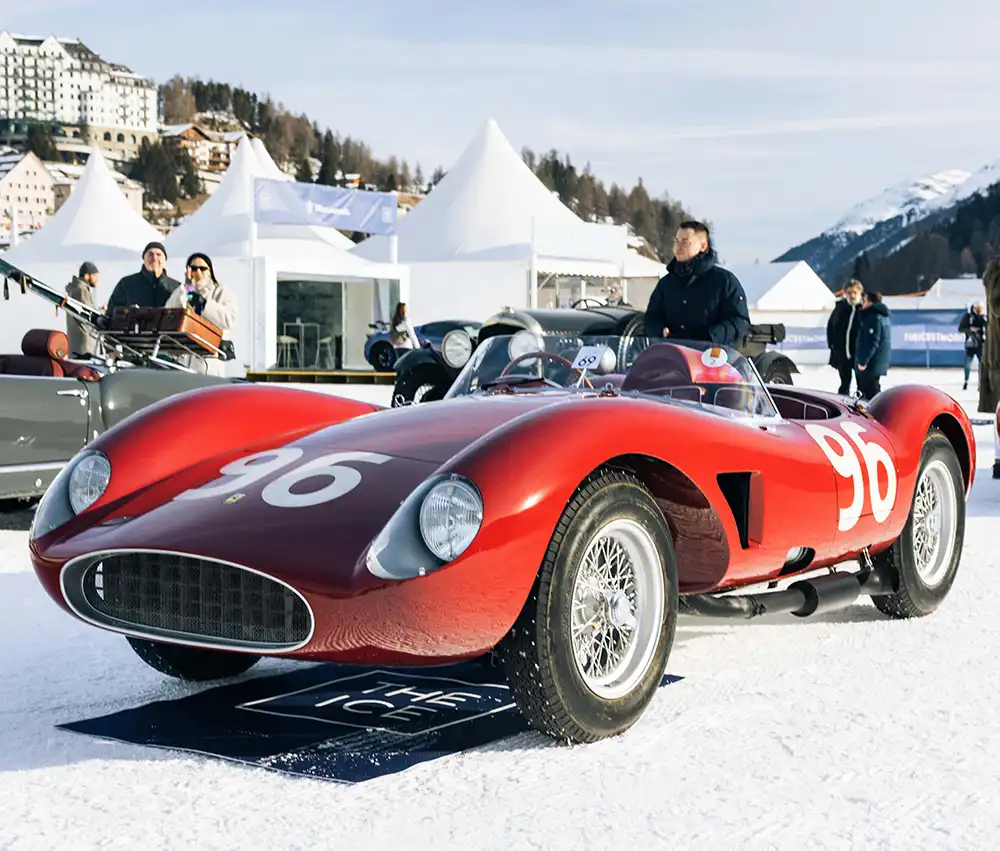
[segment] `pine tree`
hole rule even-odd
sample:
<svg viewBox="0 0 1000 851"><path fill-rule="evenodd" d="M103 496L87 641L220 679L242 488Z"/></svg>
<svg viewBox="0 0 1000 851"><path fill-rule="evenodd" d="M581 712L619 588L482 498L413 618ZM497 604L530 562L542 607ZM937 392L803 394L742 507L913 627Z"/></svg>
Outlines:
<svg viewBox="0 0 1000 851"><path fill-rule="evenodd" d="M299 182L313 182L312 168L307 156L303 155L298 159L298 165L295 177L295 180Z"/></svg>
<svg viewBox="0 0 1000 851"><path fill-rule="evenodd" d="M27 129L27 149L44 161L58 160L58 155L50 126L38 123L31 123Z"/></svg>
<svg viewBox="0 0 1000 851"><path fill-rule="evenodd" d="M425 181L423 171L418 161L414 175L415 192L421 193L425 191Z"/></svg>

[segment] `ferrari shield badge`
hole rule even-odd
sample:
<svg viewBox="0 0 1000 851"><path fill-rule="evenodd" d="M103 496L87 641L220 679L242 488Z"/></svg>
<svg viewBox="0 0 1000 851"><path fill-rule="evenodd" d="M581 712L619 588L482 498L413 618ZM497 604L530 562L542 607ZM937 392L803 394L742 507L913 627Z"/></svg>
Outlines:
<svg viewBox="0 0 1000 851"><path fill-rule="evenodd" d="M224 499L224 504L228 505L233 504L241 500L246 495L243 493L236 493Z"/></svg>
<svg viewBox="0 0 1000 851"><path fill-rule="evenodd" d="M725 365L728 360L727 352L719 347L714 347L705 351L701 358L704 365L710 367L719 367Z"/></svg>

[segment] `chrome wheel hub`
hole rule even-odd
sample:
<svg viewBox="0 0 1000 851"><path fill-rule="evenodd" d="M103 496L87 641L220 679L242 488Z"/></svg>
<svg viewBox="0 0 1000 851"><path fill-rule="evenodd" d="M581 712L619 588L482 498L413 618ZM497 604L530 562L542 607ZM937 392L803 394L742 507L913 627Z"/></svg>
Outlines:
<svg viewBox="0 0 1000 851"><path fill-rule="evenodd" d="M912 537L913 555L917 573L926 586L932 587L940 583L947 573L954 550L958 519L958 506L951 474L943 462L936 460L927 465L918 482L912 510Z"/></svg>
<svg viewBox="0 0 1000 851"><path fill-rule="evenodd" d="M627 695L643 677L652 661L659 639L664 617L665 591L660 557L653 539L641 525L631 520L616 520L601 529L590 542L579 565L573 588L571 624L571 645L577 670L587 687L602 698L613 699Z"/></svg>

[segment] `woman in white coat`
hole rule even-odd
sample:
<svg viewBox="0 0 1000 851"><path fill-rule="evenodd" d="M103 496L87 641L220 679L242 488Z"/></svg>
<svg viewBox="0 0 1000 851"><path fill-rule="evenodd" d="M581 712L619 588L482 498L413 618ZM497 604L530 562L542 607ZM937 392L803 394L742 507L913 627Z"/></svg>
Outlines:
<svg viewBox="0 0 1000 851"><path fill-rule="evenodd" d="M217 281L211 259L206 254L198 252L191 255L186 262L185 282L172 293L165 306L169 308L189 307L222 330L223 334L233 328L237 317L237 303L235 297ZM224 362L213 356L193 357L186 358L188 367L207 374L225 376Z"/></svg>

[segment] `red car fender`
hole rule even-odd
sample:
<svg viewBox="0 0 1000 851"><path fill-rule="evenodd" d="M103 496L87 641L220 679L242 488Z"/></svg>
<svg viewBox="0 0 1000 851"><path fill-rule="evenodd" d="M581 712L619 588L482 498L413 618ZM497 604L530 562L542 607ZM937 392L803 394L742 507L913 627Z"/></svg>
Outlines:
<svg viewBox="0 0 1000 851"><path fill-rule="evenodd" d="M101 451L112 460L112 478L108 488L89 510L97 510L195 464L246 446L256 451L289 442L318 429L379 410L382 406L308 390L249 384L235 384L203 388L170 397L140 411L118 424L90 443L86 449ZM115 475L114 470L118 466L128 471L127 475Z"/></svg>
<svg viewBox="0 0 1000 851"><path fill-rule="evenodd" d="M879 392L869 405L869 412L886 430L894 448L897 460L898 498L908 506L912 500L925 435L932 426L940 429L954 446L965 481L965 492L967 497L974 481L976 462L976 443L970 419L961 405L945 392L932 387L920 385L901 385Z"/></svg>
<svg viewBox="0 0 1000 851"><path fill-rule="evenodd" d="M504 600L515 598L521 603L527 598L558 520L574 492L589 474L612 459L627 455L641 455L660 460L685 473L684 452L691 449L678 442L676 453L665 454L662 436L655 433L656 426L664 428L674 417L680 434L707 424L703 413L665 408L658 403L635 400L595 400L543 409L520 417L475 442L442 467L442 472L452 472L468 477L479 487L484 501L483 524L475 541L457 561L441 571L485 568L495 575L481 579L502 587ZM716 450L723 440L716 431L702 428L707 454ZM719 520L731 541L737 533L732 518L719 511ZM713 482L712 502L718 506L721 493Z"/></svg>

